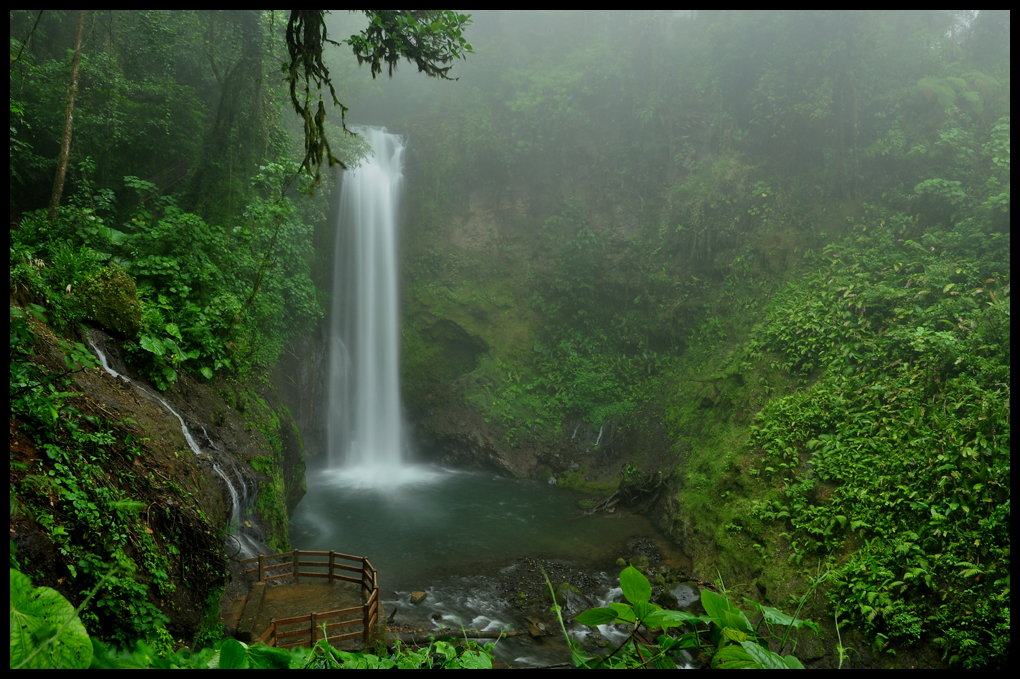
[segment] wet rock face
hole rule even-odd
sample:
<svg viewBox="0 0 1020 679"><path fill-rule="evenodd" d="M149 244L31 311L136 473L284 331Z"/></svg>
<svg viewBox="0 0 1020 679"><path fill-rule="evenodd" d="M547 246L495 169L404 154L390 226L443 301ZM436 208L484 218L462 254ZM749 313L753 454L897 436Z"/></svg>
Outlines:
<svg viewBox="0 0 1020 679"><path fill-rule="evenodd" d="M209 503L221 506L222 525L226 525L231 509L231 501L223 479L211 469L211 463L217 463L235 485L235 491L246 496L241 498L251 509L256 520L251 522L260 542L283 548L289 545L288 514L297 505L304 493L304 465L299 438L284 409L273 407L277 398L271 392L265 397L223 381L212 384L201 383L183 374L164 396L181 414L209 459L198 463L204 477L203 495Z"/></svg>
<svg viewBox="0 0 1020 679"><path fill-rule="evenodd" d="M328 407L328 391L327 378L329 366L328 347L328 323L323 320L314 334L297 338L290 343L271 374L271 379L279 394L281 403L286 405L297 426L303 448L303 457L306 462L314 464L325 460L327 411Z"/></svg>
<svg viewBox="0 0 1020 679"><path fill-rule="evenodd" d="M414 431L416 443L425 455L446 464L463 468L495 470L514 477L529 477L537 473L540 451L536 445L513 447L503 439L501 429L485 421L479 412L472 407L455 401L449 401L429 408L426 417L417 422Z"/></svg>
<svg viewBox="0 0 1020 679"><path fill-rule="evenodd" d="M488 352L488 346L482 339L468 333L460 324L448 319L442 319L433 324L428 331L432 341L439 348L437 364L437 371L441 379L453 379L474 370L477 366L479 357Z"/></svg>
<svg viewBox="0 0 1020 679"><path fill-rule="evenodd" d="M139 448L129 471L157 479L158 494L143 499L153 508L151 522L155 540L173 542L185 559L198 558L202 566L189 565L186 577L182 568L174 568L170 576L184 578L203 572L202 586L183 580L166 602L172 633L186 638L201 621L209 589L222 584L223 559L238 558L236 545L224 544L223 531L231 519L232 500L223 475L231 479L235 492L243 496L250 513L246 518L260 542L287 548L289 515L304 494L304 464L300 433L275 390L219 380L212 382L199 381L182 372L169 390L159 393L122 360L116 340L94 330L86 339L103 352L113 370L137 382L131 385L99 368L74 373L72 390L83 393L81 412L96 411L104 419L125 430L117 435L121 441L128 433ZM34 562L45 563L56 579L67 575L52 570L59 561L46 555L53 545L26 525L22 531L25 554ZM196 457L184 435L181 423L158 399L170 405L182 418L201 454ZM54 346L52 359L61 366L64 358Z"/></svg>
<svg viewBox="0 0 1020 679"><path fill-rule="evenodd" d="M146 507L145 526L157 550L168 555L166 573L171 586L156 587L135 545L125 546L125 554L139 565L135 577L148 587L150 600L169 618L168 629L175 638L191 639L200 624L209 594L220 584L225 559L223 540L216 527L224 525L229 506L208 463L198 460L189 450L178 420L154 399L98 367L72 373L66 391L76 393L66 402L84 417L79 422L80 431L91 431L97 421L111 440L96 451L94 459L105 472L106 488ZM12 485L21 488L23 503L11 516L11 540L15 543L22 568L39 585L54 587L76 604L82 600L81 583L65 564L67 543L57 548L48 531L35 521L40 514L31 510L35 502L48 511L46 496L28 490L24 477L46 467L31 437L36 436L11 419L11 458L23 464L21 476L15 480L12 467ZM38 362L51 371L63 369L65 358L56 345L56 338L47 328L38 328L39 347ZM96 535L73 529L64 539L74 548L103 558L107 553ZM103 335L100 342L119 369L128 369L116 360L113 342Z"/></svg>

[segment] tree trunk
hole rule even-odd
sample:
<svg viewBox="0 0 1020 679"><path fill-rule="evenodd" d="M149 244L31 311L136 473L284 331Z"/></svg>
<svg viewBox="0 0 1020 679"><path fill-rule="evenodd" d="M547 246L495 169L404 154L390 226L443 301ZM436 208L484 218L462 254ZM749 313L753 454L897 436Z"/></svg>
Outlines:
<svg viewBox="0 0 1020 679"><path fill-rule="evenodd" d="M69 157L73 123L74 103L78 88L79 70L81 58L81 49L85 19L85 10L79 10L78 15L75 36L74 54L72 62L70 83L65 111L64 129L62 134L61 147L51 198L48 217L51 224L55 222L59 205L60 205Z"/></svg>
<svg viewBox="0 0 1020 679"><path fill-rule="evenodd" d="M837 76L835 87L836 91L837 127L838 133L838 176L841 198L845 201L849 199L849 190L847 184L845 150L845 120L844 97L845 84L844 79L844 73Z"/></svg>

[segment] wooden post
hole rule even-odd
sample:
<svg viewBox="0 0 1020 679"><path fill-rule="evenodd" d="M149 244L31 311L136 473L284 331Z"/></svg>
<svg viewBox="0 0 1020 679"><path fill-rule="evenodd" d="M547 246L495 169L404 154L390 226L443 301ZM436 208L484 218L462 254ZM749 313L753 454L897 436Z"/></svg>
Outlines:
<svg viewBox="0 0 1020 679"><path fill-rule="evenodd" d="M370 604L366 603L363 608L363 638L365 647L367 648L371 642Z"/></svg>
<svg viewBox="0 0 1020 679"><path fill-rule="evenodd" d="M362 570L362 593L363 599L367 600L368 592L368 587L366 581L368 574L367 567L368 569L368 561L366 557L363 557Z"/></svg>
<svg viewBox="0 0 1020 679"><path fill-rule="evenodd" d="M385 612L382 606L381 600L381 596L378 585L378 572L376 569L373 574L373 586L376 593L376 617L373 626L382 634L382 638L385 643L386 637L387 630L385 626Z"/></svg>
<svg viewBox="0 0 1020 679"><path fill-rule="evenodd" d="M293 573L295 581L295 584L299 584L299 550L293 550Z"/></svg>
<svg viewBox="0 0 1020 679"><path fill-rule="evenodd" d="M331 550L329 556L329 574L328 581L331 585L334 581L334 574L335 554L335 550Z"/></svg>
<svg viewBox="0 0 1020 679"><path fill-rule="evenodd" d="M367 557L362 557L362 594L364 603L363 610L363 640L366 648L370 645L370 630L371 626L370 619L370 608L371 604L367 581L369 577L368 570L368 561Z"/></svg>
<svg viewBox="0 0 1020 679"><path fill-rule="evenodd" d="M310 616L310 643L309 648L314 647L316 640L316 613L312 612Z"/></svg>
<svg viewBox="0 0 1020 679"><path fill-rule="evenodd" d="M258 582L264 582L264 555L259 554L258 559Z"/></svg>
<svg viewBox="0 0 1020 679"><path fill-rule="evenodd" d="M269 639L272 643L269 644L270 646L275 647L277 646L276 629L276 620L274 616L270 621L271 634Z"/></svg>

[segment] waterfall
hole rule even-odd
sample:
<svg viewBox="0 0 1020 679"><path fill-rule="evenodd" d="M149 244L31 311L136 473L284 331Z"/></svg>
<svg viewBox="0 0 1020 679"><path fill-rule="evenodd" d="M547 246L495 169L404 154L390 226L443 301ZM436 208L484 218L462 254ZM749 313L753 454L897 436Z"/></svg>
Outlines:
<svg viewBox="0 0 1020 679"><path fill-rule="evenodd" d="M249 497L248 486L242 474L236 474L243 491L239 494L229 475L223 472L218 464L213 463L213 469L225 482L232 504L227 530L227 534L237 545L237 557L246 558L270 551L259 540L260 532L252 516L245 520L256 497ZM110 358L100 348L96 337L103 338L102 333L90 329L87 336L88 342L99 359L103 370L115 378L123 381L148 397L157 401L179 421L186 443L198 459L208 459L208 454L201 449L181 415L164 399L154 392L123 374L111 366ZM212 440L202 426L203 434L207 442L212 446Z"/></svg>
<svg viewBox="0 0 1020 679"><path fill-rule="evenodd" d="M253 500L248 497L248 486L242 475L239 479L242 491L240 495L227 474L223 472L219 465L214 463L212 468L224 481L231 497L232 509L227 528L227 533L237 544L239 558L248 558L270 551L257 539L250 534L256 531L250 517L246 520L245 515L249 513Z"/></svg>
<svg viewBox="0 0 1020 679"><path fill-rule="evenodd" d="M337 228L331 325L327 438L329 460L331 467L361 468L366 474L381 479L402 465L403 425L399 379L399 343L397 259L398 206L403 180L405 140L380 128L359 129L374 152L361 166L344 174Z"/></svg>
<svg viewBox="0 0 1020 679"><path fill-rule="evenodd" d="M151 398L156 400L179 421L184 436L189 449L198 457L202 457L204 454L192 435L182 416L164 399L155 393L120 373L111 367L109 360L105 353L100 350L90 332L88 339L90 345L98 357L104 370L112 376L128 383Z"/></svg>

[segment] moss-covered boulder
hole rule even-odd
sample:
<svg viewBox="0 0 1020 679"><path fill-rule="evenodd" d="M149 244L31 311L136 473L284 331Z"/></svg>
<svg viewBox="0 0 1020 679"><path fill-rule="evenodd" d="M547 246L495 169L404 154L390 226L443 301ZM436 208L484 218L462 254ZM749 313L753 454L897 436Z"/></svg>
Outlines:
<svg viewBox="0 0 1020 679"><path fill-rule="evenodd" d="M141 328L141 309L134 280L124 271L117 267L108 267L85 279L77 291L77 299L87 317L109 330L125 337L135 337Z"/></svg>

